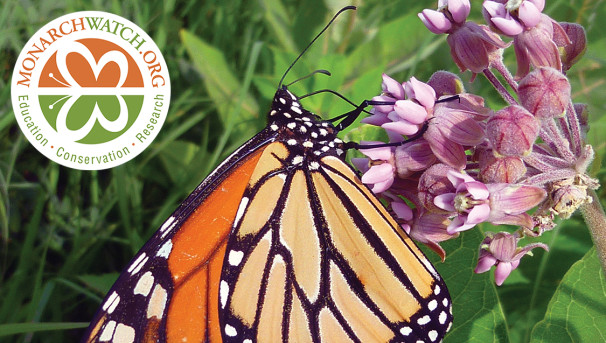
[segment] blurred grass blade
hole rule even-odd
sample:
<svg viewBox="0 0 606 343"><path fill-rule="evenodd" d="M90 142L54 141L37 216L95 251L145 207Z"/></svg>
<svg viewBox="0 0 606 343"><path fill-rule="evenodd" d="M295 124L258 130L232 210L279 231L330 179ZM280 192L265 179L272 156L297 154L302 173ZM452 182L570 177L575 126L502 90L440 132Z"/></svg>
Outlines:
<svg viewBox="0 0 606 343"><path fill-rule="evenodd" d="M0 337L4 336L20 334L43 331L65 330L72 329L78 329L85 328L90 324L87 322L58 322L56 323L22 323L0 324Z"/></svg>
<svg viewBox="0 0 606 343"><path fill-rule="evenodd" d="M203 81L210 96L218 110L222 121L228 120L230 111L241 90L241 86L226 62L223 53L186 30L180 30L181 39L196 69L202 76ZM236 118L230 118L236 122L242 122L251 118L257 117L259 112L257 101L251 96L247 94L241 103L242 109Z"/></svg>
<svg viewBox="0 0 606 343"><path fill-rule="evenodd" d="M291 23L292 19L287 12L280 0L260 0L260 3L263 9L263 13L265 14L265 19L269 26L269 28L277 38L284 50L292 52L297 51L298 49L292 37L293 37L291 30Z"/></svg>

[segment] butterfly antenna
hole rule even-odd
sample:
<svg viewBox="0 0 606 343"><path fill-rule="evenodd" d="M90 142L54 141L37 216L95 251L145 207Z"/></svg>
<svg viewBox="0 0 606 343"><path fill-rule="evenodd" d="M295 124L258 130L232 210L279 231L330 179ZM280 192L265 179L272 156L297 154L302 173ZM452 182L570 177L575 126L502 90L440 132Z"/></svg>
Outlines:
<svg viewBox="0 0 606 343"><path fill-rule="evenodd" d="M278 88L281 88L284 79L288 73L297 62L304 54L313 44L328 28L341 13L347 10L354 10L357 8L354 6L346 6L337 12L324 28L318 33L315 37L304 49L299 55L291 64L286 71L282 77L279 83Z"/></svg>
<svg viewBox="0 0 606 343"><path fill-rule="evenodd" d="M316 70L309 74L294 81L286 85L286 87L290 87L291 85L296 83L300 81L308 78L318 73L326 75L331 76L331 74L329 71L320 69L321 70Z"/></svg>
<svg viewBox="0 0 606 343"><path fill-rule="evenodd" d="M315 91L304 95L299 97L299 100L307 97L322 93L330 93L337 96L353 106L354 107L358 107L358 105L354 103L343 95L333 90L329 89L323 89L321 90ZM333 122L337 120L341 119L349 115L349 113L347 113L337 117L328 119L328 121ZM372 113L365 110L361 111L372 115Z"/></svg>

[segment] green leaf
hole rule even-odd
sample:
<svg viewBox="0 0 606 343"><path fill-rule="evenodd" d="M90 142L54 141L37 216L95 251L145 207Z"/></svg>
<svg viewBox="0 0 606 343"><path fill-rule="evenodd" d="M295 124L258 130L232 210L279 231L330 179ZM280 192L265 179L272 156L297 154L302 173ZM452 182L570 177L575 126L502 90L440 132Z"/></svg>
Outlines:
<svg viewBox="0 0 606 343"><path fill-rule="evenodd" d="M202 76L203 81L210 96L218 110L222 121L225 123L229 121L239 123L257 117L259 110L258 105L255 99L247 93L240 99L242 90L239 82L228 65L222 52L202 40L186 30L180 30L181 39L196 69ZM236 110L236 106L241 106L242 110ZM230 118L233 112L235 118Z"/></svg>
<svg viewBox="0 0 606 343"><path fill-rule="evenodd" d="M446 262L440 263L434 252L429 254L434 264L445 281L450 293L453 304L454 323L450 331L445 338L445 342L509 342L506 321L497 296L496 287L489 273L477 274L473 273L474 265L478 255L478 247L483 238L479 230L471 230L462 234L460 238L441 243L447 252Z"/></svg>
<svg viewBox="0 0 606 343"><path fill-rule="evenodd" d="M606 281L596 254L595 248L592 248L583 258L572 266L561 282L549 305L544 319L536 325L532 333L531 342L606 342Z"/></svg>

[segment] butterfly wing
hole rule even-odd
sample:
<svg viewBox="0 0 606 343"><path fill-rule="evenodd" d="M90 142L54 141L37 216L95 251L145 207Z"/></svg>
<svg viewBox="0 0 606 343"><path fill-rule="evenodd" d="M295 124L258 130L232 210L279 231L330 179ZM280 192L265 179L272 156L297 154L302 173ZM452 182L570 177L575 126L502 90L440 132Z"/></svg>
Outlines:
<svg viewBox="0 0 606 343"><path fill-rule="evenodd" d="M104 300L102 306L93 319L82 342L221 342L221 335L218 329L218 307L219 281L227 240L243 193L265 149L273 138L272 134L263 131L246 143L229 157L207 177L167 220L133 259L126 270L120 276Z"/></svg>
<svg viewBox="0 0 606 343"><path fill-rule="evenodd" d="M302 136L273 143L264 152L264 167L254 170L257 176L250 179L243 196L227 247L220 287L219 316L224 342L415 342L419 340L430 342L441 340L452 322L450 299L445 285L432 265L354 172L341 158L331 142L311 138L327 134L326 123L319 122L317 127L305 126L310 140ZM286 100L276 114L298 108L287 96L277 97ZM297 133L303 125L295 121L284 125Z"/></svg>

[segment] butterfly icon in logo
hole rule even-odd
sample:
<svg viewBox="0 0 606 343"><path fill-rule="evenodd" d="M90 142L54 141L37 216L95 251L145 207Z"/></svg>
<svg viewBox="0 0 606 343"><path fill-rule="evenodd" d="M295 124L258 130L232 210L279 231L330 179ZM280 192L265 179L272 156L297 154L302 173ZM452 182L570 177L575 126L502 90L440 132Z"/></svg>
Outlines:
<svg viewBox="0 0 606 343"><path fill-rule="evenodd" d="M97 61L87 46L79 42L73 42L68 49L58 49L56 56L57 69L66 83L59 81L52 74L48 75L65 86L69 87L69 95L61 98L49 106L51 110L54 105L62 100L67 99L60 109L56 119L56 130L65 139L76 142L86 137L90 133L97 122L106 131L114 133L122 131L128 125L128 107L123 95L119 94L127 78L129 66L127 58L121 51L113 50L105 52ZM118 103L119 111L117 118L110 120L103 114L96 101L88 119L83 125L75 129L69 128L68 115L72 108L82 95L115 95ZM86 62L97 81L104 68L113 63L118 67L119 79L114 87L86 87L76 80L78 70L67 63L69 54L79 54Z"/></svg>

